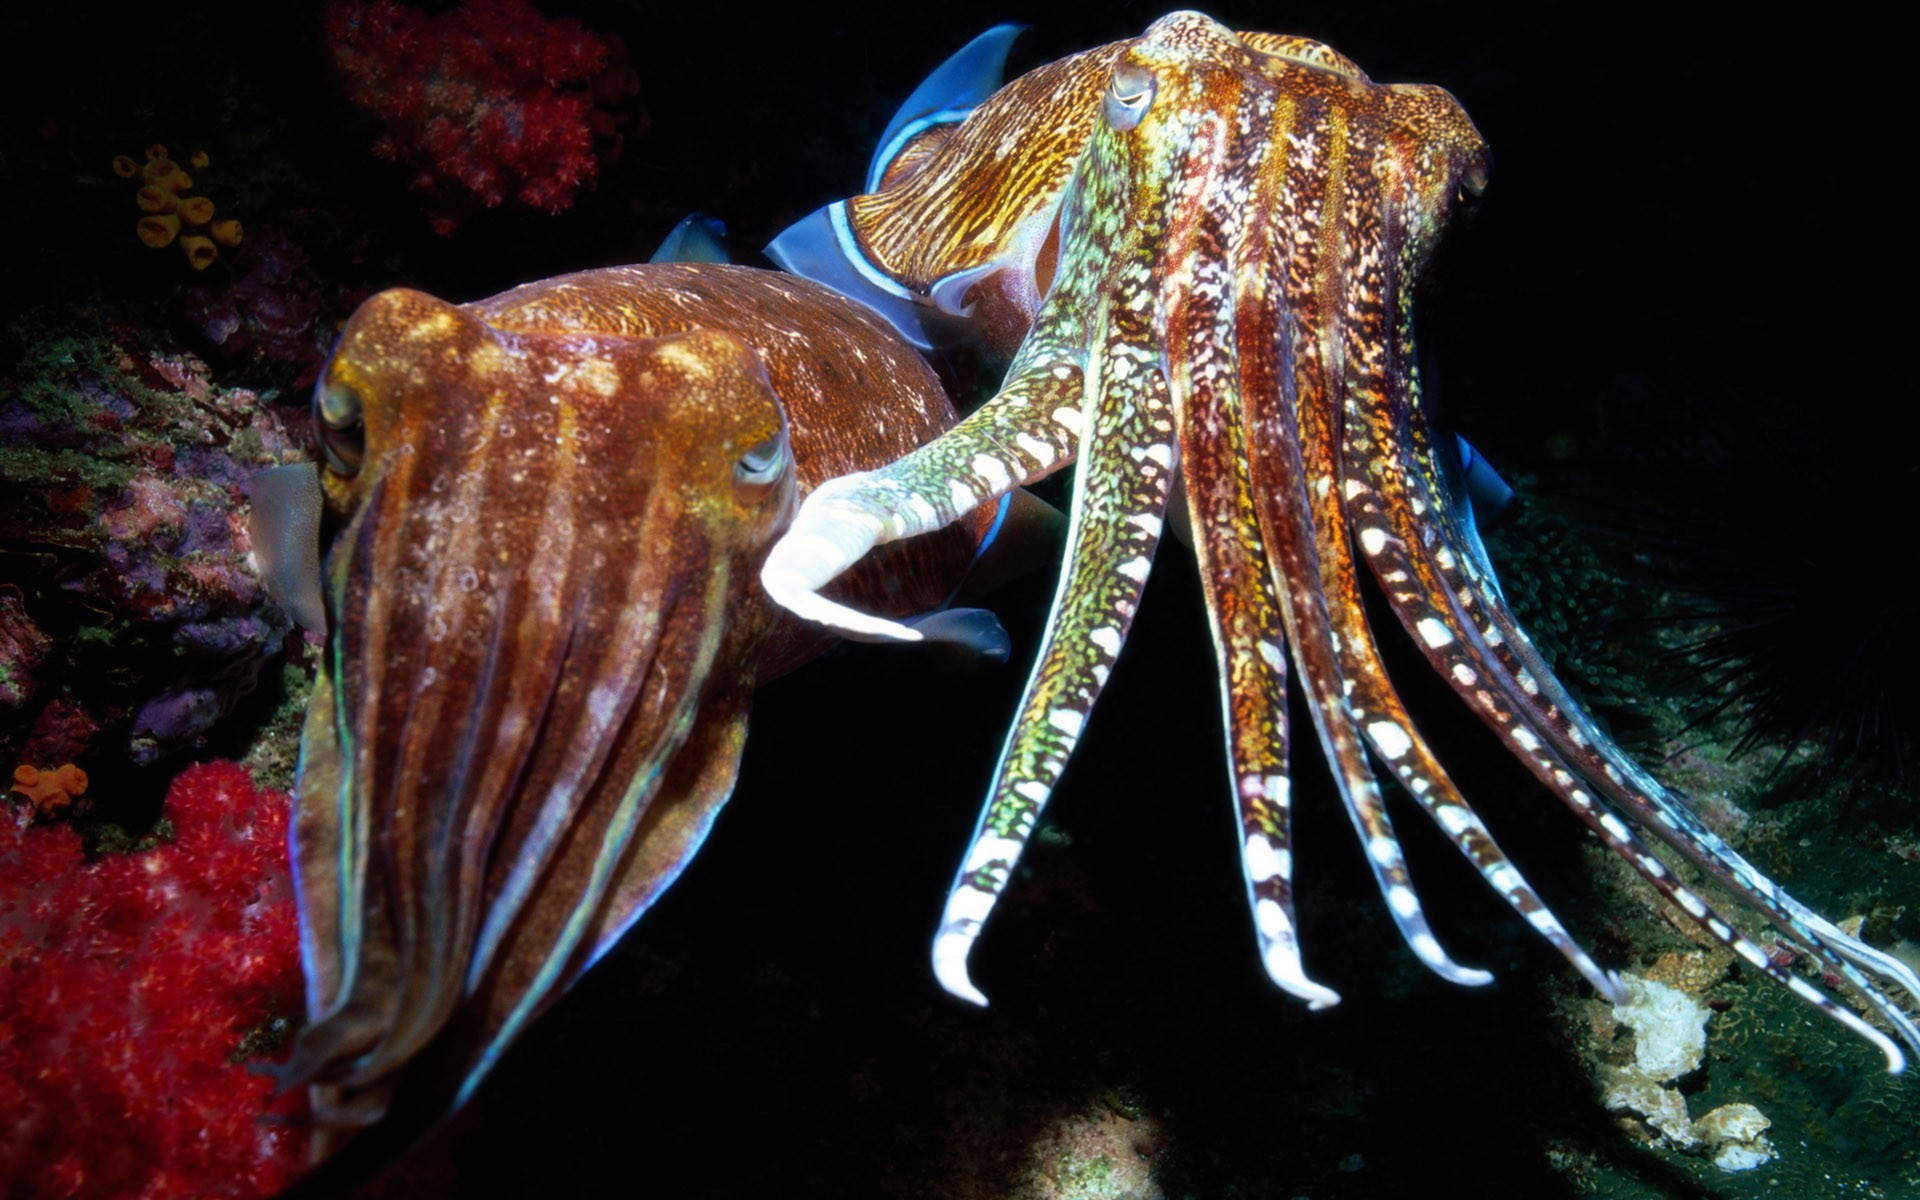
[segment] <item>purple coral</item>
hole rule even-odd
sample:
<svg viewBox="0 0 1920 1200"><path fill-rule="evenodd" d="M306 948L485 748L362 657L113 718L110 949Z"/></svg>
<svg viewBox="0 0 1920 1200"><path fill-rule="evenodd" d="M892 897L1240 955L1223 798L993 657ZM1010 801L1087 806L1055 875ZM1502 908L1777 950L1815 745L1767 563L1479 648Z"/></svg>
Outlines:
<svg viewBox="0 0 1920 1200"><path fill-rule="evenodd" d="M29 356L6 418L23 433L0 489L0 550L17 562L43 564L0 594L0 712L17 718L0 727L0 752L44 762L66 761L109 750L100 738L123 738L137 763L151 764L196 746L255 684L263 666L280 651L292 624L262 593L250 564L242 484L255 470L287 457L293 444L279 413L247 390L217 386L205 364L191 356L156 352L129 332L125 341L79 339Z"/></svg>

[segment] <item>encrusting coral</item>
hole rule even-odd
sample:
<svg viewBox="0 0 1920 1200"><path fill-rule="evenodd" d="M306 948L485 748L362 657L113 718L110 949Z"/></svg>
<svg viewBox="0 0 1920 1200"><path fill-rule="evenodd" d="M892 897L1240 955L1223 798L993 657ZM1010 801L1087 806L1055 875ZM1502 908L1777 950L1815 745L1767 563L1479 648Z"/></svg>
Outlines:
<svg viewBox="0 0 1920 1200"><path fill-rule="evenodd" d="M124 154L112 161L115 174L126 179L138 179L143 183L136 194L136 203L143 214L136 223L136 234L140 241L153 249L178 244L191 267L202 271L218 258L218 246L236 247L244 237L241 223L233 218L214 220L216 210L212 201L203 195L186 195L194 186L194 179L169 156L165 145L156 144L147 148L144 164ZM195 151L189 160L199 169L210 161L204 151Z"/></svg>
<svg viewBox="0 0 1920 1200"><path fill-rule="evenodd" d="M70 762L57 767L43 769L25 763L14 768L11 794L22 795L38 814L46 815L64 809L86 791L89 781L86 772Z"/></svg>

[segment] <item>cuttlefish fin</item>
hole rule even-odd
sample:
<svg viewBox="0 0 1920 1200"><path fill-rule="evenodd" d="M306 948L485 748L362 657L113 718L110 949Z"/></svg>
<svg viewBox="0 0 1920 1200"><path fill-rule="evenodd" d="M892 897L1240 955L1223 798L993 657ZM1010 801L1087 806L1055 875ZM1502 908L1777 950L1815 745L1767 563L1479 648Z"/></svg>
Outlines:
<svg viewBox="0 0 1920 1200"><path fill-rule="evenodd" d="M766 246L765 254L786 272L811 279L868 308L886 320L907 341L924 352L935 344L924 319L927 310L911 290L893 280L871 262L849 226L845 201L835 201L791 225Z"/></svg>
<svg viewBox="0 0 1920 1200"><path fill-rule="evenodd" d="M888 171L908 144L930 128L958 123L1002 85L1006 58L1015 39L1026 29L1025 25L1008 23L989 28L956 52L926 77L901 105L883 132L869 166L864 191L878 192Z"/></svg>
<svg viewBox="0 0 1920 1200"><path fill-rule="evenodd" d="M654 263L709 263L726 264L732 261L726 245L725 224L717 218L705 214L693 213L686 216L671 229L648 261Z"/></svg>
<svg viewBox="0 0 1920 1200"><path fill-rule="evenodd" d="M605 892L589 899L591 918L574 938L554 937L544 931L575 928L580 909L563 906L562 897L547 892L529 901L527 911L495 959L495 968L472 984L481 997L477 1027L466 1034L476 1046L450 1107L459 1108L531 1020L605 954L679 876L699 849L734 788L745 740L752 679L744 675L703 699L684 742L674 754L612 869ZM574 838L563 851L554 871L563 875L586 871L599 848L592 839Z"/></svg>
<svg viewBox="0 0 1920 1200"><path fill-rule="evenodd" d="M986 608L944 608L919 616L905 619L903 623L918 632L926 642L952 645L975 657L1003 663L1010 656L1011 638L995 614Z"/></svg>
<svg viewBox="0 0 1920 1200"><path fill-rule="evenodd" d="M940 65L909 96L886 127L870 164L865 189L869 193L894 182L904 158L919 159L1000 86L1008 50L1024 26L1004 23L978 36ZM878 313L915 347L926 351L935 343L926 322L927 302L876 267L851 230L844 200L827 205L788 227L767 245L765 252L781 269L822 283ZM932 298L942 311L959 311L943 294ZM958 297L972 281L946 289ZM982 273L999 269L998 264L989 264Z"/></svg>
<svg viewBox="0 0 1920 1200"><path fill-rule="evenodd" d="M324 661L316 677L301 739L298 776L304 785L295 790L290 840L312 852L294 856L294 874L308 1014L321 1014L332 1008L340 994L344 977L341 936L340 885L353 877L339 867L344 839L339 800L343 776L343 760L337 732L333 675ZM308 1075L290 1062L287 1077L302 1080Z"/></svg>
<svg viewBox="0 0 1920 1200"><path fill-rule="evenodd" d="M1481 452L1464 438L1456 435L1453 441L1457 459L1457 464L1460 480L1455 492L1466 498L1473 520L1480 525L1491 525L1504 513L1514 498L1514 489L1501 476Z"/></svg>
<svg viewBox="0 0 1920 1200"><path fill-rule="evenodd" d="M1025 488L1017 488L1003 496L992 523L982 539L970 569L948 600L950 605L967 605L993 594L1025 576L1058 563L1067 540L1068 514Z"/></svg>
<svg viewBox="0 0 1920 1200"><path fill-rule="evenodd" d="M480 983L486 995L471 1017L457 1015L451 1026L422 1051L417 1069L344 1098L344 1104L366 1110L363 1121L348 1107L333 1107L325 1115L343 1126L319 1125L313 1135L327 1145L327 1155L287 1194L288 1200L336 1196L370 1178L462 1107L525 1025L616 943L679 876L700 847L735 786L746 733L751 681L743 680L706 698L687 738L664 771L659 788L627 846L604 901L565 970L538 996L514 988L512 967ZM547 914L562 924L571 913ZM316 1098L333 1099L323 1087Z"/></svg>
<svg viewBox="0 0 1920 1200"><path fill-rule="evenodd" d="M324 634L325 618L321 584L319 543L322 502L318 463L307 462L270 467L254 473L245 485L250 503L249 529L253 555L262 585L269 596L303 627Z"/></svg>

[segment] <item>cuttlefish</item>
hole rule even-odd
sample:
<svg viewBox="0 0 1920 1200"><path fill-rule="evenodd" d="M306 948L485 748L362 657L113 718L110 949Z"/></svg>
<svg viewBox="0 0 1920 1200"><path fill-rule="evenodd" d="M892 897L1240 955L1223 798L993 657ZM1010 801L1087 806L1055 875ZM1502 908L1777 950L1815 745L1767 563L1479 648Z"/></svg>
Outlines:
<svg viewBox="0 0 1920 1200"><path fill-rule="evenodd" d="M1416 288L1456 208L1489 187L1490 150L1457 99L1431 84L1380 84L1332 47L1300 36L1238 31L1194 11L1169 13L1136 36L1044 65L996 89L1012 27L991 30L933 74L884 134L863 194L826 206L768 248L777 261L867 299L910 334L963 321L990 343L1017 346L999 391L953 430L884 469L830 481L810 495L767 561L762 580L779 603L833 627L912 642L920 636L816 593L870 547L937 528L1075 463L1068 549L1042 645L933 942L934 973L952 995L986 1004L967 965L1119 659L1169 519L1187 518L1210 620L1243 885L1261 963L1272 982L1318 1011L1341 997L1307 970L1295 900L1291 688L1295 687L1390 917L1413 955L1442 979L1485 986L1493 974L1454 959L1430 925L1381 784L1394 782L1502 899L1610 1001L1625 1003L1626 983L1588 954L1507 855L1402 698L1385 649L1403 639L1550 794L1702 935L1879 1048L1894 1071L1920 1046L1920 973L1791 896L1614 741L1553 672L1508 605L1476 524L1484 512L1463 453L1436 425L1414 341ZM1753 915L1745 930L1656 851L1663 842ZM1787 969L1757 936L1767 924L1861 1010Z"/></svg>
<svg viewBox="0 0 1920 1200"><path fill-rule="evenodd" d="M753 687L825 644L767 602L755 576L766 547L786 528L798 496L829 476L885 464L949 427L956 417L934 374L878 317L809 280L702 261L631 266L564 275L460 306L404 288L372 297L353 315L317 384L312 406L325 461L318 480L329 546L309 610L329 633L303 735L292 838L309 1016L281 1078L312 1087L319 1159L398 1103L443 1114L462 1103L517 1035L613 944L683 870L734 787ZM902 615L939 609L968 569L994 518L915 542L852 581L846 598ZM951 641L992 640L977 620L944 612L933 621Z"/></svg>

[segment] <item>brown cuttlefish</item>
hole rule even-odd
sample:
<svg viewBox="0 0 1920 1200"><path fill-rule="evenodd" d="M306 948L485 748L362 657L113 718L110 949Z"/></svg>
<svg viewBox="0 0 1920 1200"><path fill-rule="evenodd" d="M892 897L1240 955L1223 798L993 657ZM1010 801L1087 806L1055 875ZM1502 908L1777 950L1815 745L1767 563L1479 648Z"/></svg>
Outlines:
<svg viewBox="0 0 1920 1200"><path fill-rule="evenodd" d="M328 640L304 729L292 843L310 1018L281 1077L313 1088L316 1160L401 1106L429 1122L458 1106L525 1026L602 954L684 869L734 786L753 686L822 647L819 637L787 622L759 590L757 567L802 494L824 478L882 464L933 437L956 419L935 375L879 318L810 280L704 261L620 267L558 277L461 306L405 289L375 295L352 316L315 389L314 413L326 459L318 487L329 541L318 593L288 605L325 624ZM967 571L989 526L983 522L912 543L853 583L849 596L900 614L937 610ZM979 642L982 621L940 614L950 640Z"/></svg>

